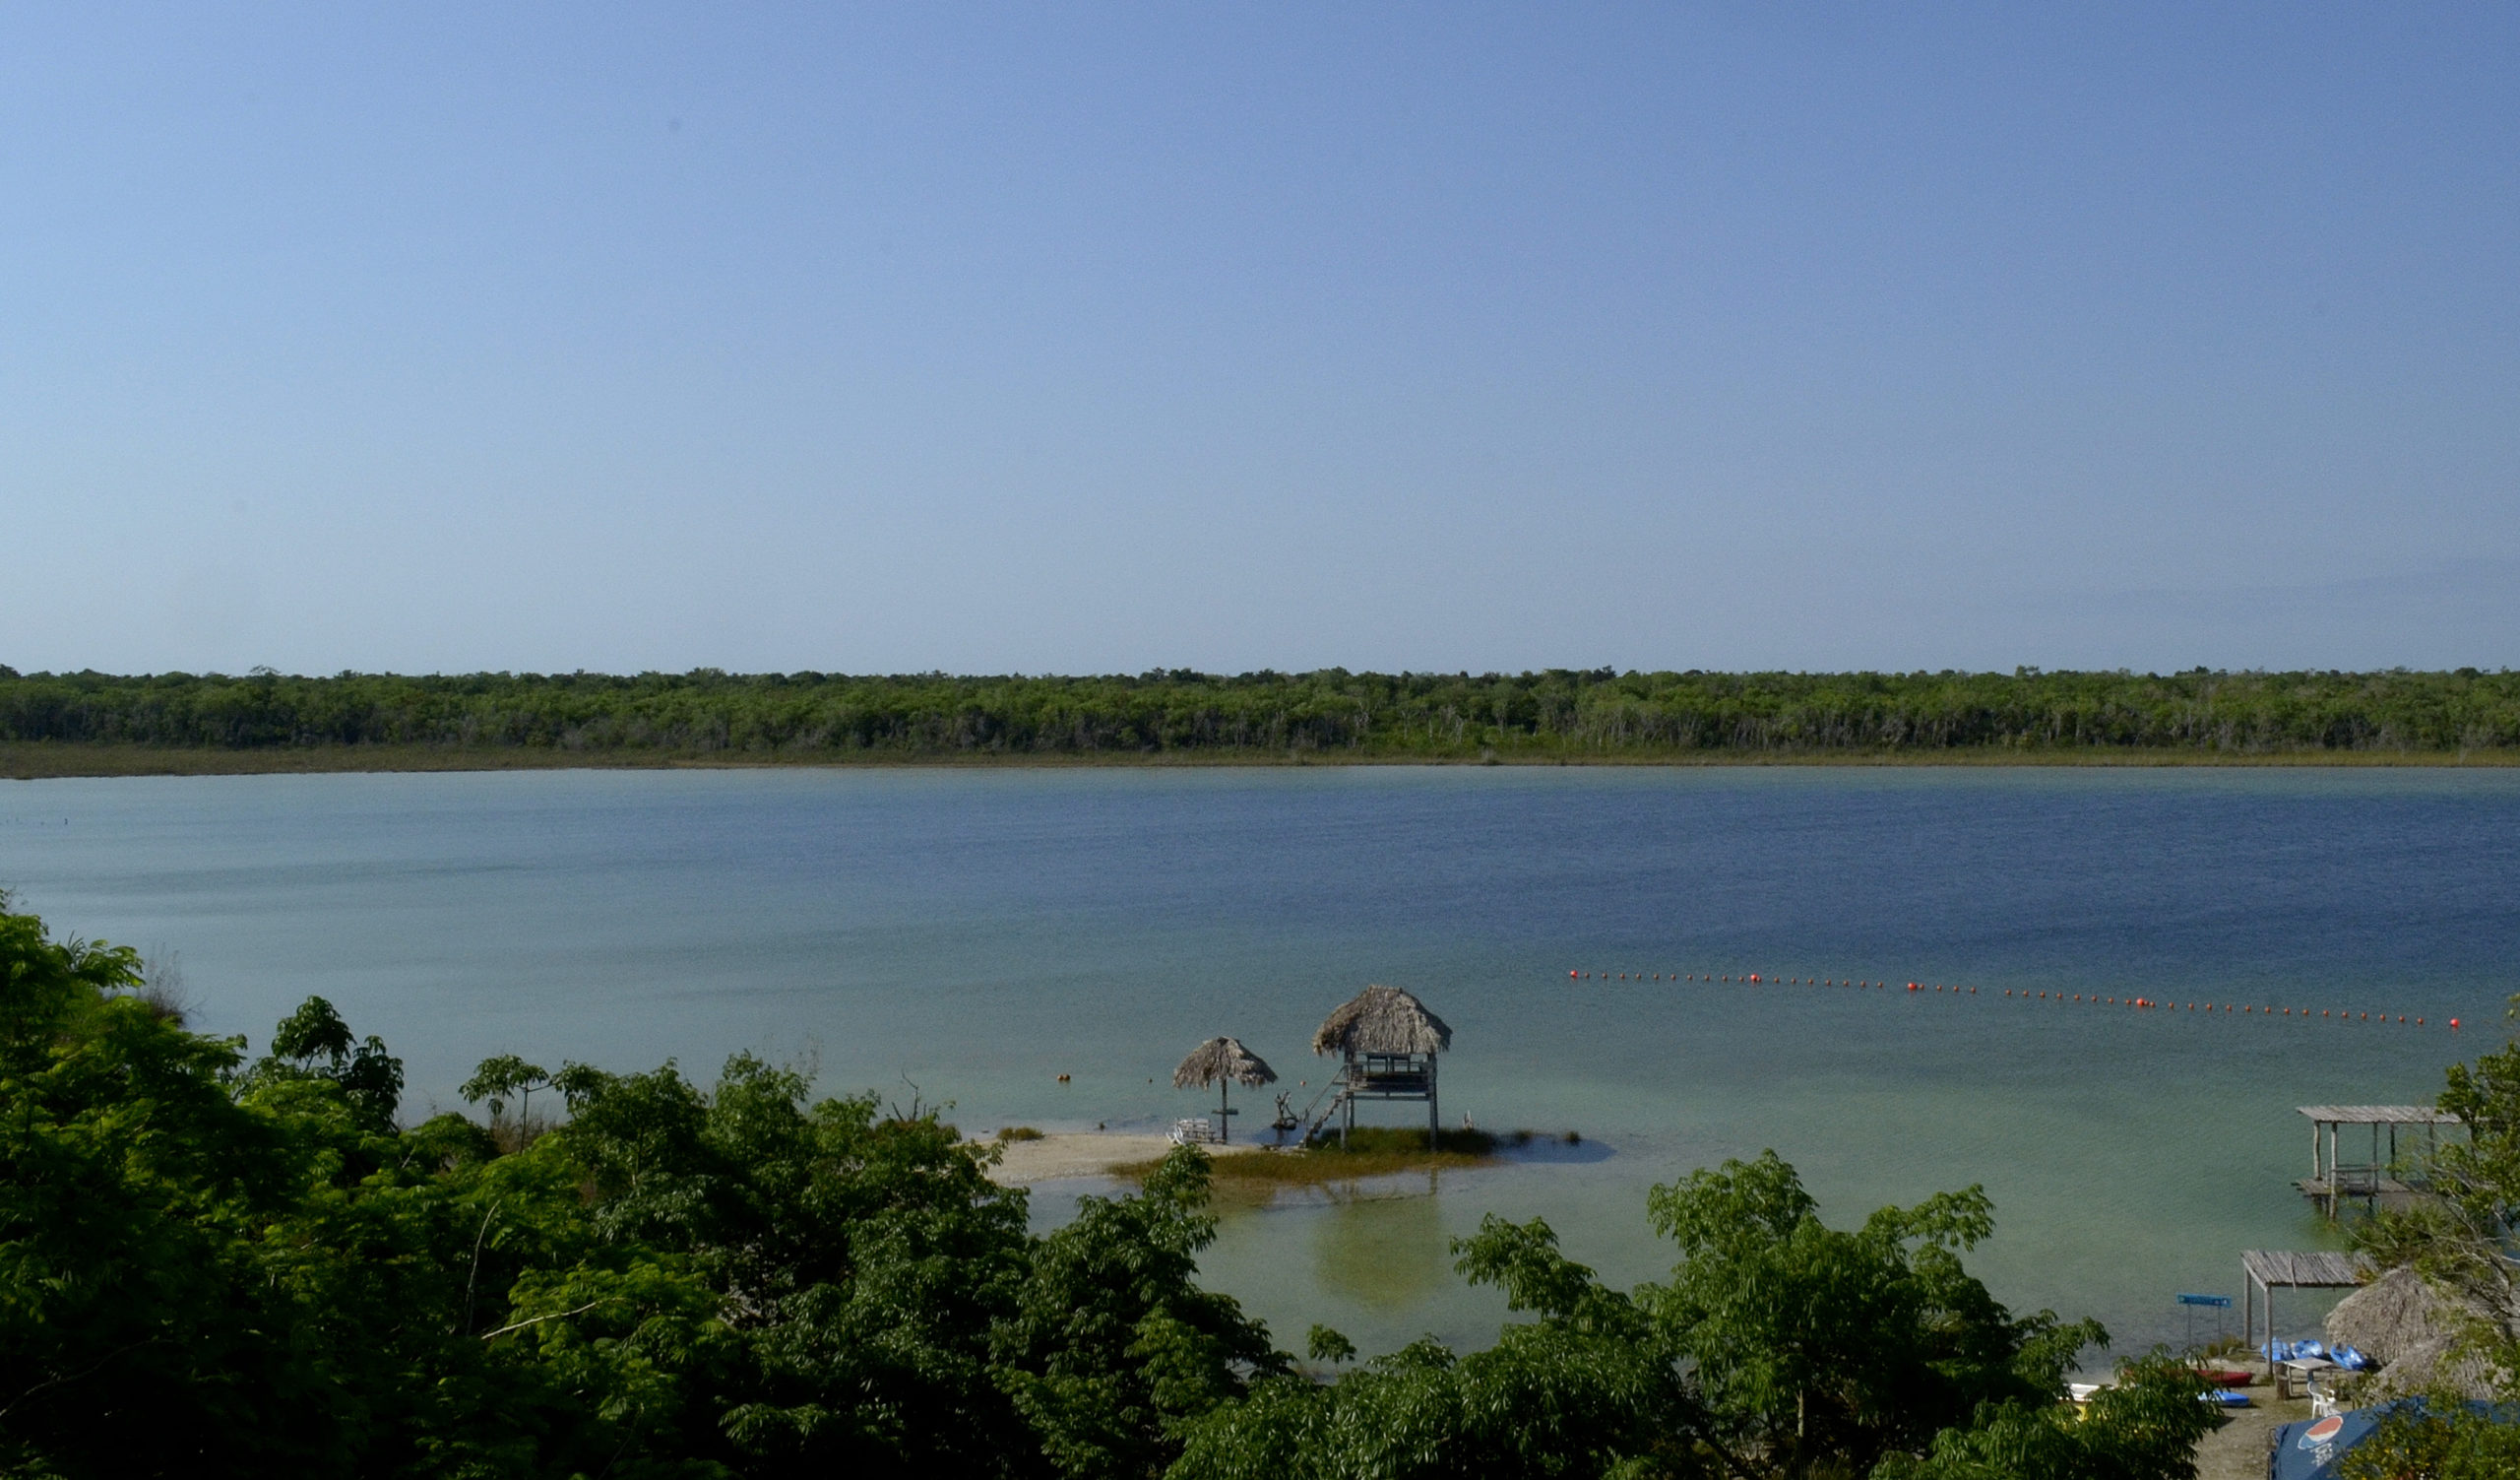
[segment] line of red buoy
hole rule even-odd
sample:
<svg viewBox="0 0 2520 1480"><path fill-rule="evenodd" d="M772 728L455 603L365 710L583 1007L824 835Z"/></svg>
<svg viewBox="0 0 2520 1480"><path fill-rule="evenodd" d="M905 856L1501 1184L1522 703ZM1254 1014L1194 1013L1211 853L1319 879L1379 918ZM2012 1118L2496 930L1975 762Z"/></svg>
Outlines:
<svg viewBox="0 0 2520 1480"><path fill-rule="evenodd" d="M1570 968L1568 979L1670 982L1738 983L1756 985L1794 985L1884 990L1886 983L1828 979L1766 978L1756 972L1740 976L1691 973L1665 974L1590 972ZM2309 1017L2311 1009L2244 1004L2188 1001L2183 1004L2184 1011L2249 1015ZM2174 1012L2183 1009L2180 1001L2164 1002L2150 997L2072 994L2071 1001L2125 1006L2138 1009L2167 1008ZM2319 1018L2365 1024L2374 1020L2372 1012L2350 1009L2319 1009ZM1905 984L1905 991L1978 995L1979 988L1940 984L1926 985L1912 981ZM2376 1020L2382 1024L2409 1024L2409 1015L2380 1012ZM2052 1000L2061 1005L2068 1000L2067 993L2039 991L2034 999ZM2028 989L2003 989L2003 997L2033 1000L2035 995ZM2460 1030L2463 1021L2455 1016L2447 1021L2448 1029ZM2413 1016L2412 1026L2426 1026L2426 1017Z"/></svg>

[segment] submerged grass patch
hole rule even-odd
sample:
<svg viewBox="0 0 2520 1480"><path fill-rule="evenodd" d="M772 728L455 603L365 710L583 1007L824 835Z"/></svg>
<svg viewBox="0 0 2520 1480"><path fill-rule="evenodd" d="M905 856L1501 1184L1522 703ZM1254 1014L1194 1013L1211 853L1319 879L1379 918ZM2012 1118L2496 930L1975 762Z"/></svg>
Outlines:
<svg viewBox="0 0 2520 1480"><path fill-rule="evenodd" d="M1299 1148L1238 1152L1212 1158L1212 1180L1221 1193L1238 1190L1260 1193L1280 1188L1314 1187L1408 1172L1474 1168L1494 1163L1501 1148L1528 1144L1537 1139L1580 1142L1576 1131L1559 1135L1521 1130L1501 1135L1471 1129L1441 1131L1431 1148L1425 1130L1358 1126L1343 1148L1335 1134ZM1161 1162L1157 1159L1114 1167L1113 1176L1142 1182Z"/></svg>

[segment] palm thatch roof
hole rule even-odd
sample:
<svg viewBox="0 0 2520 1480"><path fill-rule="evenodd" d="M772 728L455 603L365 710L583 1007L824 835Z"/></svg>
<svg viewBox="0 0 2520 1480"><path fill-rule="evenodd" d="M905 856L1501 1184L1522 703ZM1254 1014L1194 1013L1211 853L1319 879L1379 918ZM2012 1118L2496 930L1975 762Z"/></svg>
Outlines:
<svg viewBox="0 0 2520 1480"><path fill-rule="evenodd" d="M2338 1302L2322 1323L2330 1343L2352 1344L2383 1364L2396 1363L2408 1349L2438 1335L2460 1321L2459 1301L2436 1292L2411 1267L2398 1267L2364 1285Z"/></svg>
<svg viewBox="0 0 2520 1480"><path fill-rule="evenodd" d="M2415 1394L2444 1386L2481 1398L2492 1396L2494 1375L2491 1364L2461 1348L2462 1338L2488 1312L2472 1299L2432 1285L2411 1267L2400 1267L2380 1276L2338 1303L2322 1324L2330 1344L2352 1344L2384 1365L2363 1392L2371 1400Z"/></svg>
<svg viewBox="0 0 2520 1480"><path fill-rule="evenodd" d="M2471 1399L2490 1401L2498 1396L2500 1384L2497 1369L2477 1350L2466 1347L2458 1335L2442 1333L2405 1348L2398 1359L2379 1371L2361 1392L2367 1401L2378 1402L2447 1389Z"/></svg>
<svg viewBox="0 0 2520 1480"><path fill-rule="evenodd" d="M1393 987L1374 984L1329 1015L1312 1040L1314 1054L1432 1054L1449 1049L1453 1030L1409 992Z"/></svg>
<svg viewBox="0 0 2520 1480"><path fill-rule="evenodd" d="M1230 1036L1219 1036L1203 1042L1177 1067L1172 1080L1176 1088L1203 1087L1222 1079L1230 1079L1247 1087L1256 1088L1275 1081L1278 1077L1267 1063Z"/></svg>

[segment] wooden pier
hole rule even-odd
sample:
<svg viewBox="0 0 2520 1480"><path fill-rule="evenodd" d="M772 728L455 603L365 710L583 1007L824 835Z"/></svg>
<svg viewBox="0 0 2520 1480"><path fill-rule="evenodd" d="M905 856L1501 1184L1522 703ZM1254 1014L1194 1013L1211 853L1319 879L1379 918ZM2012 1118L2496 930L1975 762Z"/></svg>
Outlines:
<svg viewBox="0 0 2520 1480"><path fill-rule="evenodd" d="M2337 1217L2342 1201L2359 1198L2370 1209L2386 1201L2402 1203L2425 1190L2418 1162L2411 1166L2401 1158L2399 1127L2424 1126L2423 1152L2427 1156L2435 1145L2439 1126L2461 1124L2455 1116L2427 1106L2318 1105L2297 1108L2313 1126L2313 1163L2311 1176L2296 1184L2328 1217ZM2341 1129L2349 1126L2369 1128L2369 1160L2347 1163L2341 1158Z"/></svg>

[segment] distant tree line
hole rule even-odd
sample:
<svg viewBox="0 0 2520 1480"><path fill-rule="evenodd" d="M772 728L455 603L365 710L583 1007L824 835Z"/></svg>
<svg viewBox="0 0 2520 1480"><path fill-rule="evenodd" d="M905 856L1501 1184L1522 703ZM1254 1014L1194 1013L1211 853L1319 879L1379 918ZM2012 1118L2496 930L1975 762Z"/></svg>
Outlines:
<svg viewBox="0 0 2520 1480"><path fill-rule="evenodd" d="M2456 752L2520 746L2520 675L2507 671L2066 673L1751 674L1550 670L1511 675L1260 672L1228 676L1178 670L1102 676L732 675L708 668L681 675L284 676L26 674L0 666L0 740L232 750L385 745L599 753L694 753L799 759L1202 754L1521 759L1961 752Z"/></svg>

